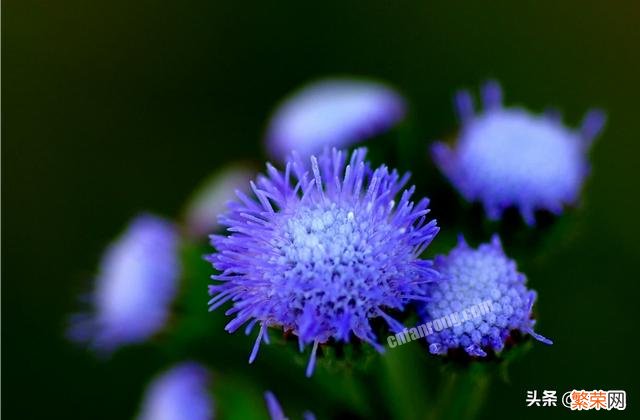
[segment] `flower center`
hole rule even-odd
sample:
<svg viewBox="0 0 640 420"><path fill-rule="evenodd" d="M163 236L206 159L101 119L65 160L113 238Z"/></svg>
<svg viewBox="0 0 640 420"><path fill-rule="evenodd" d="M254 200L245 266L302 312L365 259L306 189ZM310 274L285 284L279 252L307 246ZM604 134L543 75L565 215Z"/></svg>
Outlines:
<svg viewBox="0 0 640 420"><path fill-rule="evenodd" d="M283 253L289 261L317 265L338 265L342 263L351 261L366 248L369 248L363 239L363 226L358 225L354 212L332 205L326 207L304 208L300 209L297 215L291 218L285 223L283 236L287 242L282 248Z"/></svg>
<svg viewBox="0 0 640 420"><path fill-rule="evenodd" d="M392 269L387 271L384 256L374 251L380 247L379 238L388 239L389 235L383 233L391 228L385 221L375 221L366 214L368 218L358 217L358 209L349 209L332 203L298 208L295 214L286 216L282 221L280 237L272 243L277 253L270 258L270 264L276 264L280 267L272 271L270 277L274 302L286 309L290 327L294 329L301 328L300 318L303 313L312 313L328 323L316 327L331 335L338 319L349 325L352 321L376 315L378 304L384 297L388 298L393 295L389 282L396 271Z"/></svg>

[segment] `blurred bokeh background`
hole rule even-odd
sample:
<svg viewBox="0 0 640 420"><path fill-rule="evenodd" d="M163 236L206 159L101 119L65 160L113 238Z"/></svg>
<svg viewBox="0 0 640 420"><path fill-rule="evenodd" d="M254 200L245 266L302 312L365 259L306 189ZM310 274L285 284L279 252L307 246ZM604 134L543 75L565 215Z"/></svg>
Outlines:
<svg viewBox="0 0 640 420"><path fill-rule="evenodd" d="M409 100L412 136L424 140L424 166L428 141L448 135L456 126L450 99L459 87L476 87L489 77L502 81L508 103L522 103L537 111L553 105L563 110L566 122L576 125L589 106L605 108L610 120L592 152L593 171L569 241L551 242L521 265L539 295L540 331L557 342L551 349L538 345L510 369L509 382L494 381L481 418L532 418L567 415L564 408L525 408L525 390L626 389L631 410L637 401L638 250L640 203L638 197L640 33L640 5L634 1L504 1L482 2L332 1L303 5L299 2L141 1L8 1L3 2L2 145L2 359L3 411L6 418L127 418L136 412L146 381L175 356L139 347L116 354L107 364L63 338L67 314L78 311L78 295L88 291L102 250L134 214L146 209L171 217L178 216L190 192L213 170L234 160L263 161L262 137L269 113L283 96L306 81L326 75L343 74L376 77L395 85ZM242 364L241 378L275 388L284 405L301 404L300 409L323 404L323 395L306 396L302 368L286 377L301 377L289 386L279 377L282 367L260 372ZM219 351L220 365L246 359L249 349L244 345L237 351ZM222 368L214 387L224 394L225 381L237 377ZM217 352L219 341L195 351Z"/></svg>

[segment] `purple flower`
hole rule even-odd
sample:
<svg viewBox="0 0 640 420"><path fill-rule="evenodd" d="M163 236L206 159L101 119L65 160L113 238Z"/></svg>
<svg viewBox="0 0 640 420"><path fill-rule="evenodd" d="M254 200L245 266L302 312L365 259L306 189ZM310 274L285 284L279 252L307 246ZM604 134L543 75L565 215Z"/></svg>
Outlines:
<svg viewBox="0 0 640 420"><path fill-rule="evenodd" d="M484 112L475 115L470 94L464 91L457 95L456 102L462 125L454 150L442 143L436 143L432 148L434 159L439 167L467 201L481 201L489 218L495 220L500 218L505 208L514 206L518 208L526 223L530 225L535 223L534 210L544 209L557 214L561 213L563 205L575 203L589 168L586 155L592 141L602 129L605 119L601 111L592 111L587 114L580 130L572 130L563 125L557 115L550 113L546 115L534 115L522 109L503 107L501 89L497 83L489 82L483 88Z"/></svg>
<svg viewBox="0 0 640 420"><path fill-rule="evenodd" d="M405 104L403 98L392 89L380 83L355 79L326 79L308 85L286 100L276 111L269 125L266 142L270 155L280 161L285 160L293 149L305 157L321 152L325 147L346 147L386 131L405 116Z"/></svg>
<svg viewBox="0 0 640 420"><path fill-rule="evenodd" d="M272 420L288 420L284 413L276 397L272 392L269 391L264 394L269 414ZM304 420L315 420L315 415L307 410L303 415Z"/></svg>
<svg viewBox="0 0 640 420"><path fill-rule="evenodd" d="M258 322L261 328L249 361L254 361L261 340L267 341L267 326L280 327L298 336L300 347L313 342L313 348L307 371L308 376L312 374L317 346L331 339L348 341L351 334L382 351L369 322L371 318L382 317L396 329L402 327L383 311L390 309L402 309L409 299L420 299L423 293L421 286L433 277L432 262L418 258L437 232L436 221L426 221L428 199L422 199L415 205L410 199L415 187L403 191L397 202L396 198L408 180L408 175L402 176L383 165L373 171L365 161L366 149L356 149L348 162L346 152L328 149L317 158L312 156L307 163L296 154L288 160L284 173L267 164L267 175L261 175L252 187L256 200L239 193L239 198L219 220L228 227L229 236L212 236L212 243L217 250L209 259L220 273L211 277L221 283L209 286L211 311L230 299L234 305L226 314L236 316L225 328L232 333L248 321L247 332Z"/></svg>
<svg viewBox="0 0 640 420"><path fill-rule="evenodd" d="M203 366L192 362L185 362L172 368L158 377L151 383L146 392L141 412L137 419L141 420L206 420L214 418L214 405L208 391L209 374Z"/></svg>
<svg viewBox="0 0 640 420"><path fill-rule="evenodd" d="M427 337L430 352L434 354L445 354L451 349L462 348L470 355L484 357L488 350L500 352L513 331L529 334L546 345L553 342L532 331L536 320L532 320L532 307L536 298L536 292L527 288L525 275L517 271L516 263L504 254L499 238L495 234L491 243L480 245L479 249L471 249L461 236L457 247L445 256L437 256L433 266L441 275L439 281L427 284L426 287L429 300L420 307L424 320L432 322L435 331Z"/></svg>
<svg viewBox="0 0 640 420"><path fill-rule="evenodd" d="M178 236L174 226L163 219L150 215L142 215L133 220L122 236L108 248L102 259L93 294L91 298L94 308L93 313L73 316L69 333L71 338L77 341L86 341L99 351L109 352L122 345L145 341L163 327L169 315L170 306L176 292L179 273L179 264L177 252Z"/></svg>

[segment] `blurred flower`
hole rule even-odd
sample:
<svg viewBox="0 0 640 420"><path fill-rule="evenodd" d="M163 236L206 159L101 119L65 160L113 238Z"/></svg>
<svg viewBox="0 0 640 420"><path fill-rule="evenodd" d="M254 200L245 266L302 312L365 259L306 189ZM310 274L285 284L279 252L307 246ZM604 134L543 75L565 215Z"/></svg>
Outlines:
<svg viewBox="0 0 640 420"><path fill-rule="evenodd" d="M467 201L481 201L489 218L494 220L500 217L505 208L512 206L518 207L526 223L530 225L535 223L534 210L544 209L557 214L561 213L563 205L574 203L577 199L584 179L588 172L587 152L592 141L602 129L605 119L603 112L592 111L587 114L580 130L574 131L563 125L556 114L551 113L538 116L521 109L503 107L501 89L496 82L488 82L483 89L484 112L475 115L470 94L465 91L458 94L456 102L462 125L459 137L454 150L442 143L436 143L432 149L436 163Z"/></svg>
<svg viewBox="0 0 640 420"><path fill-rule="evenodd" d="M238 190L248 192L248 185L254 174L254 172L245 166L235 165L214 174L201 185L195 193L193 197L189 202L185 214L187 233L192 237L196 238L205 237L219 228L218 219L218 215L226 209L227 203L236 198L235 191Z"/></svg>
<svg viewBox="0 0 640 420"><path fill-rule="evenodd" d="M402 177L385 166L372 170L365 161L366 149L354 150L349 163L345 152L327 149L319 158L310 157L311 165L296 154L289 158L284 173L267 164L267 175L258 176L257 184L251 183L257 201L240 193L240 202L232 203L228 212L219 221L229 227L230 236L211 236L217 252L208 258L220 273L211 277L222 284L210 285L211 311L230 299L234 305L226 314L236 316L225 328L231 333L248 321L247 334L257 322L261 328L250 358L251 363L256 356L261 340L267 341L266 326L280 326L298 336L300 347L313 342L313 348L307 371L308 376L312 374L318 344L333 339L347 341L351 333L382 351L369 322L369 318L382 317L396 330L403 327L385 313L383 309L402 309L409 299L419 299L422 293L422 284L432 279L431 261L421 260L419 256L438 231L435 221L426 222L428 199L422 199L416 204L409 200L415 189L404 190L398 203L394 200L408 180L408 174Z"/></svg>
<svg viewBox="0 0 640 420"><path fill-rule="evenodd" d="M122 345L141 342L149 338L164 326L169 314L169 308L176 292L179 273L178 248L178 237L174 226L167 221L152 215L142 215L134 219L121 237L109 247L103 257L91 300L94 307L94 313L73 316L69 333L71 338L78 341L89 341L96 350L109 352Z"/></svg>
<svg viewBox="0 0 640 420"><path fill-rule="evenodd" d="M214 405L208 391L209 374L203 366L193 362L185 362L174 367L162 374L151 383L145 394L141 412L137 419L142 420L201 420L214 419Z"/></svg>
<svg viewBox="0 0 640 420"><path fill-rule="evenodd" d="M439 281L425 285L429 299L420 309L425 321L432 321L449 315L450 319L462 321L459 315L462 311L486 301L491 301L491 311L465 322L453 322L453 326L427 336L430 352L436 354L446 354L449 349L461 348L473 356L486 356L486 350L501 351L512 331L516 330L532 336L543 343L552 344L552 342L532 330L536 321L532 319L532 307L536 298L536 292L526 288L526 276L517 271L515 262L504 254L499 238L495 234L491 243L483 244L477 249L471 249L461 236L457 246L446 256L437 256L433 266L441 275ZM459 318L451 318L450 314L457 314Z"/></svg>
<svg viewBox="0 0 640 420"><path fill-rule="evenodd" d="M404 117L405 105L403 98L389 87L377 82L355 79L325 79L306 86L287 99L275 112L269 125L266 141L269 154L280 161L285 161L291 151L295 149L303 158L320 152L326 147L346 147L384 132Z"/></svg>
<svg viewBox="0 0 640 420"><path fill-rule="evenodd" d="M270 416L272 420L288 420L284 413L276 397L272 392L269 391L265 393L265 398ZM315 420L315 415L307 410L303 415L304 420Z"/></svg>

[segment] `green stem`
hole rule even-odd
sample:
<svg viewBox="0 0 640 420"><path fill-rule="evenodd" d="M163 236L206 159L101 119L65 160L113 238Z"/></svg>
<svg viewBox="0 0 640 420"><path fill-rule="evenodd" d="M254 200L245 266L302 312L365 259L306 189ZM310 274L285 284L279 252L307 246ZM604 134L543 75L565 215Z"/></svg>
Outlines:
<svg viewBox="0 0 640 420"><path fill-rule="evenodd" d="M491 380L490 373L486 367L481 364L472 364L463 370L459 369L442 369L442 376L437 399L435 404L429 411L428 419L472 419L477 417L481 410L488 393L489 387Z"/></svg>

